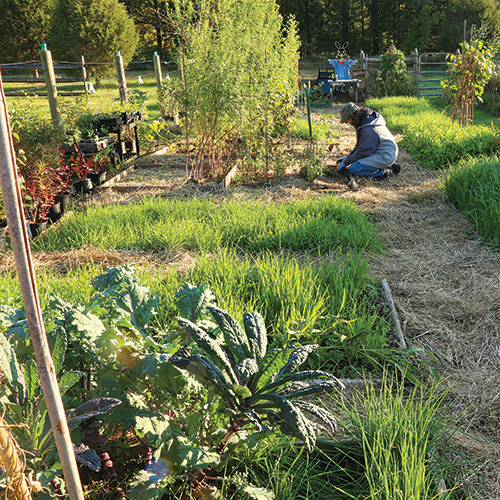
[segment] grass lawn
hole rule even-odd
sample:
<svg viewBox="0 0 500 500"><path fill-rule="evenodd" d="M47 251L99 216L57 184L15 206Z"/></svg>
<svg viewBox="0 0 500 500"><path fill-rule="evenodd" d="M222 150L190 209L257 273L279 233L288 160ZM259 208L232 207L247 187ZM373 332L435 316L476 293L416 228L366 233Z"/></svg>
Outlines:
<svg viewBox="0 0 500 500"><path fill-rule="evenodd" d="M127 71L126 76L129 95L129 103L121 105L116 77L103 78L95 93L82 96L60 96L59 101L61 112L64 120L80 112L93 112L97 113L108 112L123 109L139 110L143 111L147 119L151 121L162 117L158 107L157 90L155 76L149 71ZM47 97L21 97L7 96L6 100L9 110L25 106L29 106L43 115L50 116L50 109ZM4 92L19 90L23 90L27 92L46 92L45 84L14 83L4 82ZM58 92L83 91L83 84L65 84L58 84ZM143 83L139 85L139 76L141 76ZM175 72L170 72L171 77L175 77Z"/></svg>

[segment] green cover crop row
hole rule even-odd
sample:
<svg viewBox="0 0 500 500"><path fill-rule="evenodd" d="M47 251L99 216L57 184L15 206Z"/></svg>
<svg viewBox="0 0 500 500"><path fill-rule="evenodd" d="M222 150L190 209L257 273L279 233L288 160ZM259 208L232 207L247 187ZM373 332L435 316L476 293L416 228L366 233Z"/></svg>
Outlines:
<svg viewBox="0 0 500 500"><path fill-rule="evenodd" d="M500 157L495 155L468 159L464 159L451 167L443 178L443 187L449 199L453 203L473 221L479 233L496 245L500 245Z"/></svg>
<svg viewBox="0 0 500 500"><path fill-rule="evenodd" d="M65 218L56 230L49 230L35 244L37 248L45 251L78 248L88 244L102 249L135 250L158 252L168 249L180 249L213 251L222 248L236 248L243 251L254 252L285 249L296 251L308 251L326 254L333 249L350 248L374 250L381 247L374 226L354 203L337 197L326 196L321 199L309 199L279 204L260 202L256 200L244 202L229 200L220 202L207 199L186 200L151 198L130 205L95 206Z"/></svg>
<svg viewBox="0 0 500 500"><path fill-rule="evenodd" d="M400 143L423 167L430 169L438 169L445 168L465 157L492 154L499 151L500 135L498 128L476 125L464 128L447 116L439 106L424 98L406 97L392 97L368 100L368 106L382 113L387 122L390 129L404 133Z"/></svg>
<svg viewBox="0 0 500 500"><path fill-rule="evenodd" d="M391 97L369 100L368 105L382 113L391 129L405 134L400 142L423 167L436 169L448 167L443 176L443 189L452 203L456 206L473 221L479 234L496 245L500 245L500 159L498 155L500 134L499 129L495 127L477 126L462 127L452 121L450 117L444 114L439 104L422 98Z"/></svg>

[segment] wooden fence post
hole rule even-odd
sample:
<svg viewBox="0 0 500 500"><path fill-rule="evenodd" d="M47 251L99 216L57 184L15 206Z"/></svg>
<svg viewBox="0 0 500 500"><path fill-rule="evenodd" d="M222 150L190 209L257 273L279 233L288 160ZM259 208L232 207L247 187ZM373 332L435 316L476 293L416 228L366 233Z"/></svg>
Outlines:
<svg viewBox="0 0 500 500"><path fill-rule="evenodd" d="M118 49L115 58L115 64L119 89L120 97L121 102L128 102L127 87L124 67L123 62L123 58L120 54L120 52Z"/></svg>
<svg viewBox="0 0 500 500"><path fill-rule="evenodd" d="M415 48L412 56L413 58L413 68L415 77L418 79L419 73L419 55L418 50L419 49Z"/></svg>
<svg viewBox="0 0 500 500"><path fill-rule="evenodd" d="M51 52L47 50L45 43L41 43L41 53L40 51L42 65L44 73L44 77L47 89L47 93L52 121L55 128L62 134L64 134L64 127L62 117L59 106L55 76L52 59Z"/></svg>
<svg viewBox="0 0 500 500"><path fill-rule="evenodd" d="M35 355L38 374L65 480L70 500L84 500L84 497L68 425L45 330L37 288L26 224L23 213L23 206L16 169L14 149L2 80L0 74L0 184L15 262L30 335Z"/></svg>
<svg viewBox="0 0 500 500"><path fill-rule="evenodd" d="M82 76L84 85L84 89L87 99L87 103L88 101L88 90L89 92L88 85L88 80L85 62L85 61L83 54L80 59L82 72Z"/></svg>
<svg viewBox="0 0 500 500"><path fill-rule="evenodd" d="M154 70L155 72L156 84L159 97L161 93L162 83L162 76L161 63L159 55L155 51L154 53L153 59L154 65ZM160 103L160 109L161 115L164 119L166 113L164 108L161 102Z"/></svg>

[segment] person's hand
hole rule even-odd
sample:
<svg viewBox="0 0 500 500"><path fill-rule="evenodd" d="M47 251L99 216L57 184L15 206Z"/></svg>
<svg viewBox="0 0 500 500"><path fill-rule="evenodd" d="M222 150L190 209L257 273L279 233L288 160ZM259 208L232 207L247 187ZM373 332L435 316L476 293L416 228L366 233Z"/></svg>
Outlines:
<svg viewBox="0 0 500 500"><path fill-rule="evenodd" d="M339 163L338 161L337 170L338 172L342 172L346 167L347 166L345 160L346 159L341 159Z"/></svg>

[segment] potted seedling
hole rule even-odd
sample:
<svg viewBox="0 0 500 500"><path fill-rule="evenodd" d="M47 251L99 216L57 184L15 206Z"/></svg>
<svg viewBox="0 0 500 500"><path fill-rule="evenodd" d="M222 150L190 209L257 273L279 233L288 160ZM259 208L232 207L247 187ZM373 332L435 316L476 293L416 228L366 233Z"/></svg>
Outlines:
<svg viewBox="0 0 500 500"><path fill-rule="evenodd" d="M30 160L23 166L21 174L23 178L22 194L24 203L25 216L30 228L32 236L35 237L46 229L49 211L54 203L55 196L51 176L51 169L49 165L41 160Z"/></svg>

